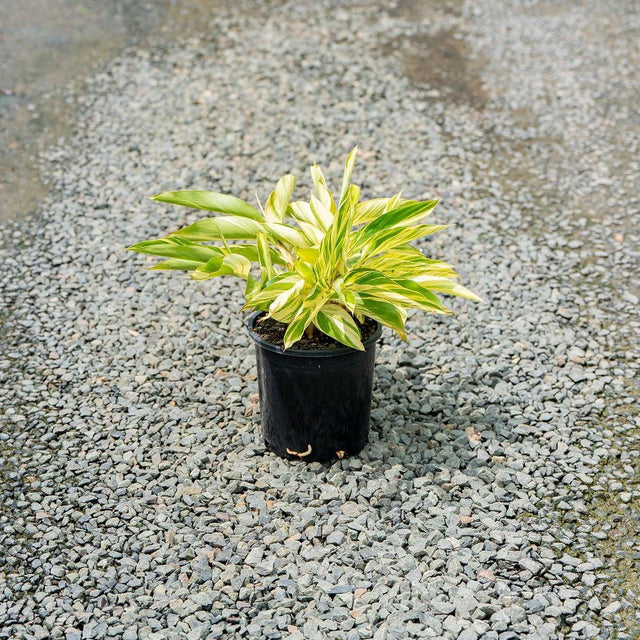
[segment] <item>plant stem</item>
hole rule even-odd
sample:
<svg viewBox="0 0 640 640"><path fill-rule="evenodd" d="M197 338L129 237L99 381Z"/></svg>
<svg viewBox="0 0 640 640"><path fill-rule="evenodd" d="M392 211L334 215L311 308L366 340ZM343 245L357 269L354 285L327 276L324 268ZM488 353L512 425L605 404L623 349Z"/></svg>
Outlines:
<svg viewBox="0 0 640 640"><path fill-rule="evenodd" d="M312 322L306 329L306 334L309 339L312 339L314 334L314 326Z"/></svg>

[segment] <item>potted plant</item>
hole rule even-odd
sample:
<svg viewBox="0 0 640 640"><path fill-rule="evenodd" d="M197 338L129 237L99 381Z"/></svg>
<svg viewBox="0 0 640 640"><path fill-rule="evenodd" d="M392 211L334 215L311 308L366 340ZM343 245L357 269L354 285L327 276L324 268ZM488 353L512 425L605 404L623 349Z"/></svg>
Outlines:
<svg viewBox="0 0 640 640"><path fill-rule="evenodd" d="M437 200L413 201L397 196L360 201L360 188L350 182L358 148L354 148L347 157L339 198L336 202L317 164L310 168L315 191L308 200L291 201L296 177L285 174L264 203L257 208L237 197L206 191L174 191L152 196L152 200L215 212L220 215L200 220L161 239L144 241L129 248L134 251L167 258L151 269L185 270L197 281L230 274L246 281L246 309L253 311L247 323L255 344L263 431L266 448L283 457L322 461L360 453L368 436L376 341L385 325L404 339L408 308L439 314L451 313L437 295L443 293L479 301L478 296L455 282L457 275L450 265L428 258L410 242L444 229L448 225L427 225L420 221L435 208Z"/></svg>

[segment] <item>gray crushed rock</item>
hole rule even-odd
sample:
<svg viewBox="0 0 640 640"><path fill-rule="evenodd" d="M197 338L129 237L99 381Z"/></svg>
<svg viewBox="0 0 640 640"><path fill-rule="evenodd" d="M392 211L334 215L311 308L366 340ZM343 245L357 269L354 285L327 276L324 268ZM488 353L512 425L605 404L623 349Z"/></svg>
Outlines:
<svg viewBox="0 0 640 640"><path fill-rule="evenodd" d="M633 638L638 586L607 567L627 519L638 513L637 445L638 293L638 131L635 118L638 62L631 46L639 17L628 8L611 15L594 3L425 3L403 2L396 8L322 0L312 3L283 3L277 11L225 9L212 16L208 35L169 45L129 51L90 79L75 134L45 158L53 192L34 219L4 229L2 243L0 385L0 638L122 638L126 640L242 638L459 638L463 640ZM317 160L335 184L345 152L356 142L363 151L354 177L370 197L396 192L443 199L435 218L456 226L422 245L427 253L457 263L465 283L488 300L487 306L451 301L456 317L410 316L408 345L385 333L379 347L370 442L360 456L326 465L285 462L265 452L260 436L254 354L243 324L241 287L229 280L194 283L179 274L148 273L144 258L123 252L123 246L197 220L198 214L149 203L143 196L165 189L204 187L252 198L256 188L263 197L279 174L301 171ZM436 36L452 54L428 57Z"/></svg>

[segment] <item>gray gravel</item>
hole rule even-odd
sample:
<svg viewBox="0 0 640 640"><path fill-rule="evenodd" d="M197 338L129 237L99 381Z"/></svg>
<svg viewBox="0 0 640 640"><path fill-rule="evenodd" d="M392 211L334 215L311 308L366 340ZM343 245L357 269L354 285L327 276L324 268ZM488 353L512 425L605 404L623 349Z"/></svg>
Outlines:
<svg viewBox="0 0 640 640"><path fill-rule="evenodd" d="M621 1L615 11L584 0L566 6L547 2L406 2L386 12L379 3L307 2L222 10L211 21L208 37L127 52L90 80L75 134L45 159L53 192L34 219L4 229L0 309L4 341L1 350L0 638L212 639L217 638L458 638L462 640L633 638L638 624L638 408L638 229L638 14ZM424 245L426 252L458 263L465 283L489 300L485 307L454 300L455 318L410 317L408 345L385 333L379 349L370 443L359 457L326 465L285 462L265 452L260 435L254 355L239 312L243 294L233 281L193 283L178 274L146 273L144 258L121 251L126 244L166 232L199 217L143 200L163 188L207 187L251 198L256 187L263 196L276 177L319 160L335 182L345 153L356 142L363 152L355 177L370 197L394 192L443 198L437 218L457 225Z"/></svg>

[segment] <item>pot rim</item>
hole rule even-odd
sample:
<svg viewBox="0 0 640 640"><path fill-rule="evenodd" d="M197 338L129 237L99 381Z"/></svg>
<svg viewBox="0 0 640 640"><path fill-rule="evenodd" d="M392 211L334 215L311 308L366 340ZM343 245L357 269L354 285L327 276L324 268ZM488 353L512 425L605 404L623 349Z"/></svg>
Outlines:
<svg viewBox="0 0 640 640"><path fill-rule="evenodd" d="M344 355L364 352L346 346L333 349L318 350L314 351L310 350L292 349L285 350L281 347L266 341L257 334L253 328L256 320L266 313L263 311L255 311L249 317L246 324L250 335L256 344L267 350L287 356L314 358L327 358ZM380 338L382 331L382 326L379 322L374 320L377 326L375 333L363 342L365 351Z"/></svg>

